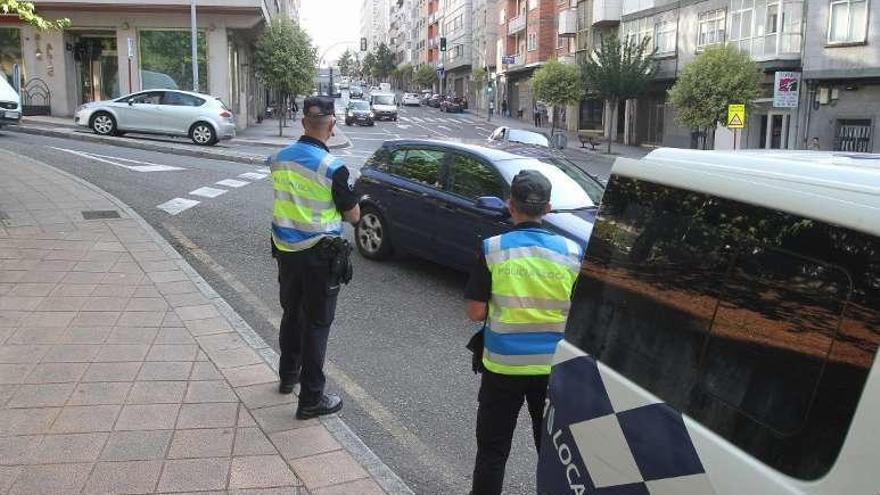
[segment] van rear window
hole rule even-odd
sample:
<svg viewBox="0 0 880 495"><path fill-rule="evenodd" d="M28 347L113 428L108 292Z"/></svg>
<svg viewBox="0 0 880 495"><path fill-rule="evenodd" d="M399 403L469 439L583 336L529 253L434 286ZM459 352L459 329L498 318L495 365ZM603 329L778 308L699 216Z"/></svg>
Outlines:
<svg viewBox="0 0 880 495"><path fill-rule="evenodd" d="M828 472L841 448L880 341L880 240L869 235L808 219L691 191L615 176L607 189L575 289L566 339L776 470L801 479L815 479Z"/></svg>

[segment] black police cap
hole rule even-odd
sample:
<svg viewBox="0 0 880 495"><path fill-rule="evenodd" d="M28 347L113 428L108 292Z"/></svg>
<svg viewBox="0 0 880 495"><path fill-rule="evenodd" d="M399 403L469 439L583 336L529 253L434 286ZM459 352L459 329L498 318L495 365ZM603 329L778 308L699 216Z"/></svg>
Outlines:
<svg viewBox="0 0 880 495"><path fill-rule="evenodd" d="M549 203L551 195L552 186L550 182L543 174L536 170L523 169L514 178L511 185L511 197L516 201L522 204L538 206L543 206Z"/></svg>
<svg viewBox="0 0 880 495"><path fill-rule="evenodd" d="M308 97L304 99L303 106L303 115L316 117L325 116L330 116L335 114L335 106L333 98L325 97Z"/></svg>

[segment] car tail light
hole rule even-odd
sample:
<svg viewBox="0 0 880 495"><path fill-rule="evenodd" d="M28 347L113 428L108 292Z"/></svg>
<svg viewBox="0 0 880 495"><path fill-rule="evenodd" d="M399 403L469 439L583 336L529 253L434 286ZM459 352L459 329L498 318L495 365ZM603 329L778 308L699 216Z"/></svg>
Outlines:
<svg viewBox="0 0 880 495"><path fill-rule="evenodd" d="M224 118L232 118L233 114L227 111L224 111L220 113L220 116Z"/></svg>

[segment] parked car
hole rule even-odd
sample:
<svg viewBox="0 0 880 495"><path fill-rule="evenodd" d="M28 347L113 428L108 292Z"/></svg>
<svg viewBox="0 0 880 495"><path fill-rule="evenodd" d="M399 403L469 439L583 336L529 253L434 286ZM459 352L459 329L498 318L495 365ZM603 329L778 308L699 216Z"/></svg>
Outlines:
<svg viewBox="0 0 880 495"><path fill-rule="evenodd" d="M364 93L362 87L358 86L350 86L349 93L349 98L352 99L361 99L364 97Z"/></svg>
<svg viewBox="0 0 880 495"><path fill-rule="evenodd" d="M0 128L6 125L19 123L22 115L22 111L20 95L16 91L7 81L6 77L0 71Z"/></svg>
<svg viewBox="0 0 880 495"><path fill-rule="evenodd" d="M880 414L880 261L880 155L807 151L716 152L667 148L654 151L641 160L617 158L573 292L563 341L556 347L544 412L543 438L537 470L537 493L571 493L571 486L602 484L604 493L662 493L653 487L669 487L668 494L876 495L880 481L876 452L880 451L877 419Z"/></svg>
<svg viewBox="0 0 880 495"><path fill-rule="evenodd" d="M464 109L463 104L463 99L458 97L447 97L442 100L439 107L442 112L454 113L462 113Z"/></svg>
<svg viewBox="0 0 880 495"><path fill-rule="evenodd" d="M74 119L76 125L90 128L96 133L102 135L121 135L127 132L131 132L177 136L187 136L197 145L214 145L220 140L233 138L235 134L235 121L232 113L221 100L212 96L198 93L173 90L148 90L109 100L84 104L76 109Z"/></svg>
<svg viewBox="0 0 880 495"><path fill-rule="evenodd" d="M500 126L491 133L488 139L490 141L506 141L523 143L546 147L550 146L549 139L543 133L511 128L507 126Z"/></svg>
<svg viewBox="0 0 880 495"><path fill-rule="evenodd" d="M346 109L345 124L350 126L354 124L371 126L375 125L374 114L369 103L363 100L354 100L349 102Z"/></svg>
<svg viewBox="0 0 880 495"><path fill-rule="evenodd" d="M349 83L344 81L340 83L339 84L339 88L342 90L349 90L350 85L349 84Z"/></svg>
<svg viewBox="0 0 880 495"><path fill-rule="evenodd" d="M398 108L395 95L391 93L375 93L370 95L370 105L376 120L388 120L397 121L398 117Z"/></svg>
<svg viewBox="0 0 880 495"><path fill-rule="evenodd" d="M427 106L434 108L439 108L443 98L438 94L434 94L428 99L427 104Z"/></svg>
<svg viewBox="0 0 880 495"><path fill-rule="evenodd" d="M420 101L422 105L428 105L428 101L429 101L433 94L430 90L423 90L420 95Z"/></svg>
<svg viewBox="0 0 880 495"><path fill-rule="evenodd" d="M391 84L387 82L383 82L378 84L378 91L387 93L392 91L391 90Z"/></svg>
<svg viewBox="0 0 880 495"><path fill-rule="evenodd" d="M418 106L421 104L420 100L419 95L415 93L411 93L407 92L408 93L404 93L402 98L401 103L406 106Z"/></svg>
<svg viewBox="0 0 880 495"><path fill-rule="evenodd" d="M599 182L570 163L514 154L500 149L432 140L395 140L385 142L365 164L355 185L355 193L361 198L362 219L355 232L356 244L362 255L373 260L385 259L394 251L408 252L456 269L467 270L476 258L480 240L510 230L512 226L504 201L508 197L512 179L521 169L534 169L543 172L553 185L551 202L555 211L546 217L545 227L584 245L589 235L604 188Z"/></svg>
<svg viewBox="0 0 880 495"><path fill-rule="evenodd" d="M340 84L336 83L333 84L332 93L332 97L337 98L341 98L342 96L342 89Z"/></svg>

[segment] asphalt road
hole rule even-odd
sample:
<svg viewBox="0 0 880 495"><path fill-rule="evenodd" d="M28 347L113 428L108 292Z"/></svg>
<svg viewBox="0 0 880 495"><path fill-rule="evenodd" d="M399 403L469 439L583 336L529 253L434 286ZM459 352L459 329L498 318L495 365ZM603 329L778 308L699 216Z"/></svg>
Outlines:
<svg viewBox="0 0 880 495"><path fill-rule="evenodd" d="M340 391L347 402L342 417L381 458L419 494L467 494L475 450L474 430L478 379L471 371L468 351L463 347L475 328L464 316L462 293L467 275L407 256L380 263L354 256L355 280L342 291L329 345L327 371L331 381L330 389ZM259 167L224 161L200 159L92 143L0 131L0 147L52 164L99 186L129 204L178 249L266 341L277 348L277 321L281 312L277 300L276 268L269 254L268 221L272 186ZM345 128L353 146L336 152L355 173L370 154L386 139L402 137L430 137L444 139L471 139L487 136L492 126L473 115L448 115L431 108L402 108L399 122L379 122L375 127ZM516 495L534 494L535 455L524 409L508 466L505 494ZM157 207L177 198L200 202L174 215ZM611 163L589 162L583 168L607 178ZM226 191L212 198L216 191L200 190L205 196L193 195L200 187Z"/></svg>

